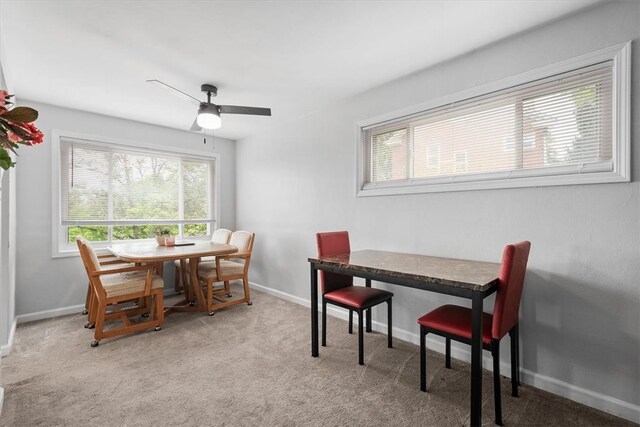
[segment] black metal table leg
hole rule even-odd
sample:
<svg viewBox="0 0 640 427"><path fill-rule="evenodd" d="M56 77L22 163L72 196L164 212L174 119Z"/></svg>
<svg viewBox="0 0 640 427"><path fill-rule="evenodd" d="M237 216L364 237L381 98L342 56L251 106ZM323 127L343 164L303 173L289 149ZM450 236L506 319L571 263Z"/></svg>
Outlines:
<svg viewBox="0 0 640 427"><path fill-rule="evenodd" d="M482 325L483 303L483 295L479 292L474 292L472 298L472 332L471 355L471 390L470 417L471 415L470 423L472 427L481 425L482 418L481 414L482 396Z"/></svg>
<svg viewBox="0 0 640 427"><path fill-rule="evenodd" d="M372 330L372 317L371 308L370 308L366 310L366 332L371 332ZM371 281L370 279L366 279L365 286L369 288L371 287Z"/></svg>
<svg viewBox="0 0 640 427"><path fill-rule="evenodd" d="M318 296L317 273L316 267L312 264L310 266L310 283L311 299L310 297L311 305L311 353L312 357L318 357L319 353L318 344Z"/></svg>

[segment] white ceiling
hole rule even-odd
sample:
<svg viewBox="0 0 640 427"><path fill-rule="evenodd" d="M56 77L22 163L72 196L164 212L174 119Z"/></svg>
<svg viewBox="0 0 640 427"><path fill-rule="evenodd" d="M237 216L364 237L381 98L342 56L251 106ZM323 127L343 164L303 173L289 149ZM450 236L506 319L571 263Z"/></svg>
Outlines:
<svg viewBox="0 0 640 427"><path fill-rule="evenodd" d="M7 81L18 97L82 110L188 130L198 108L153 84L145 83L147 79L159 79L201 99L200 83L212 83L220 88L214 103L271 107L274 117L223 116L223 126L215 135L233 139L240 139L275 123L300 117L339 100L594 4L598 0L509 1L151 1L0 1L0 38L1 58Z"/></svg>

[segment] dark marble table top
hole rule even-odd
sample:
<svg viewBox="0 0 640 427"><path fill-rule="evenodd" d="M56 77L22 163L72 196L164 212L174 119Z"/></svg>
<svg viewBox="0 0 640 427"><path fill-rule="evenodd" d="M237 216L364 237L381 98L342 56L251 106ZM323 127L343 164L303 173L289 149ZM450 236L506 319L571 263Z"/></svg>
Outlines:
<svg viewBox="0 0 640 427"><path fill-rule="evenodd" d="M366 273L439 284L476 291L482 291L490 289L496 282L501 264L484 262L401 253L370 250L363 250L344 254L326 256L307 259L310 263L315 264L318 269L323 265L337 267L356 273Z"/></svg>

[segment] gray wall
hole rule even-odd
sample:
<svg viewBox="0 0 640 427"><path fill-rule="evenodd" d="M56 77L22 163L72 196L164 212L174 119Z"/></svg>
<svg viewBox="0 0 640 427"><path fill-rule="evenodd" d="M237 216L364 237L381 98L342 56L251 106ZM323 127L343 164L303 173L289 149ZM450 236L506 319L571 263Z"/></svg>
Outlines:
<svg viewBox="0 0 640 427"><path fill-rule="evenodd" d="M584 401L594 396L597 406L637 417L640 391L640 192L640 183L586 185L355 198L355 122L618 44L633 39L632 116L632 177L640 172L639 128L640 102L640 1L605 4L495 44L390 83L306 117L239 142L237 149L237 226L257 233L250 281L301 298L309 299L308 256L315 255L315 231L349 229L354 250L370 248L499 262L504 244L525 239L532 241L532 251L522 304L522 362L529 381ZM456 299L394 286L394 326L417 334L416 319L427 311ZM386 316L382 308L374 318L386 324Z"/></svg>
<svg viewBox="0 0 640 427"><path fill-rule="evenodd" d="M87 279L79 257L52 258L51 249L52 232L51 177L51 129L70 130L76 132L161 146L180 147L191 150L212 150L210 141L205 147L202 135L84 112L21 100L23 104L37 109L40 114L37 124L45 135L44 143L36 147L21 148L16 168L17 176L17 208L19 215L17 220L16 315L22 315L68 307L84 303ZM235 145L231 140L216 139L215 150L220 154L221 214L219 226L231 229L235 229ZM168 269L167 283L173 283L170 269Z"/></svg>

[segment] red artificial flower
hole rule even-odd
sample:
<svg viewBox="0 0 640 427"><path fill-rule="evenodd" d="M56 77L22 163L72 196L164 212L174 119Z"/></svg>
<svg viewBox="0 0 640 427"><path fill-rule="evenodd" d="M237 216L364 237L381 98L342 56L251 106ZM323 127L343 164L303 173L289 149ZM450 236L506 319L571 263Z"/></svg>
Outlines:
<svg viewBox="0 0 640 427"><path fill-rule="evenodd" d="M0 90L0 107L4 107L4 105L6 105L7 100L9 96L8 92L5 90Z"/></svg>
<svg viewBox="0 0 640 427"><path fill-rule="evenodd" d="M30 141L26 143L28 144L26 145L31 145L38 144L43 142L43 134L36 126L31 123L23 123L22 126L25 129L30 133Z"/></svg>
<svg viewBox="0 0 640 427"><path fill-rule="evenodd" d="M7 133L7 137L9 140L10 141L16 143L21 142L21 138L10 130L8 130Z"/></svg>

